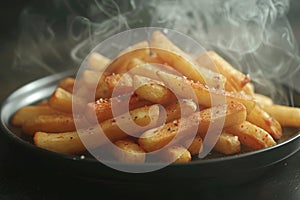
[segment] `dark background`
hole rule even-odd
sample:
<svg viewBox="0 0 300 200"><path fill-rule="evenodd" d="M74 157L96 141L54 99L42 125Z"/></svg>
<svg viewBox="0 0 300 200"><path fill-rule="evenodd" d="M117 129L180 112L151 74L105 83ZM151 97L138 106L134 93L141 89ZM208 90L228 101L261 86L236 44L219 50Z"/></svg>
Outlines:
<svg viewBox="0 0 300 200"><path fill-rule="evenodd" d="M51 166L43 166L35 156L23 149L18 148L12 143L1 133L0 136L0 199L73 199L91 197L97 198L112 197L126 199L150 199L157 198L178 199L191 197L202 199L277 199L296 200L300 199L300 154L299 152L291 157L275 165L259 178L251 182L233 186L203 187L197 187L197 182L192 185L182 185L179 181L176 187L173 185L150 185L146 187L141 187L139 183L133 184L131 189L121 185L104 182L93 182L80 180L63 174L56 168L51 170ZM48 1L15 0L1 1L0 14L0 102L9 94L14 90L24 84L47 74L45 71L37 71L23 70L13 67L14 55L17 45L17 40L20 29L19 22L20 11L26 6L33 3L41 5L41 12L47 12ZM299 43L300 39L300 1L294 0L291 4L288 16L295 35ZM64 61L66 65L74 65L67 55ZM63 70L65 68L57 68L57 71Z"/></svg>

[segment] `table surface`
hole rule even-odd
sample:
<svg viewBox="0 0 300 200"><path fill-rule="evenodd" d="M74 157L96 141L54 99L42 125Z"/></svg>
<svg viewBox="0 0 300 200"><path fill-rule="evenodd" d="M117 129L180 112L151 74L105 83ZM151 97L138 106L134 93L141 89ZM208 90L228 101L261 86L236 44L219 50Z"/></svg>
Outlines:
<svg viewBox="0 0 300 200"><path fill-rule="evenodd" d="M133 184L129 187L124 187L124 185L113 184L109 182L101 181L96 182L79 179L63 173L59 170L55 169L52 170L42 162L32 153L20 148L8 140L2 132L0 134L0 199L74 199L92 197L126 199L133 199L137 198L142 199L179 199L192 197L202 199L257 199L300 200L300 151L283 161L278 163L271 167L261 176L249 182L240 185L228 186L203 186L199 187L196 182L189 184L176 183L168 184L143 185L139 183ZM15 34L13 31L8 34L1 32L0 60L1 64L0 71L0 102L10 93L21 85L46 75L46 72L36 73L21 70L17 68L12 68L13 57L13 53L16 47ZM294 28L294 32L299 35L298 21L293 18Z"/></svg>

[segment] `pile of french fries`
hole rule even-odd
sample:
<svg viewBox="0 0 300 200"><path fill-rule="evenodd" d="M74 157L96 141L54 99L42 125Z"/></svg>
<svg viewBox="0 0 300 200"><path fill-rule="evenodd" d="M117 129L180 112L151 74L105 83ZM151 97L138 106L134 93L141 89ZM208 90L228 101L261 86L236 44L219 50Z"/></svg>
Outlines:
<svg viewBox="0 0 300 200"><path fill-rule="evenodd" d="M152 35L149 41L142 41L120 52L119 56L113 60L95 52L90 55L88 59L89 69L84 71L79 80L69 77L61 80L50 98L41 103L24 107L17 111L12 118L12 124L21 127L24 133L32 136L35 145L42 148L59 153L72 155L84 153L87 149L83 144L82 139L88 140L91 148L99 148L107 142L97 134L100 126L108 139L119 148L111 153L119 162L136 163L142 163L147 161L147 153L154 152L165 147L181 132L177 143L166 148L159 159L165 162L190 162L193 156L198 155L203 149L203 142L209 128L212 124L224 123L222 130L215 143L212 152L218 152L225 155L238 154L243 147L253 150L265 148L275 145L283 134L282 126L300 127L300 109L281 105L275 105L269 97L256 93L255 89L248 76L237 70L214 51L210 51L203 53L197 58L188 54L179 48L162 33L156 30ZM119 102L119 107L128 106L122 100L131 90L135 90L129 101L129 113L119 113L114 117L112 110L112 102ZM142 129L133 129L129 135L115 123L116 119L121 120L125 126L129 116L137 125L148 128ZM85 103L84 97L95 84L97 86L94 101ZM90 126L82 130L76 130L75 120L89 121ZM74 103L83 108L83 114L77 118L73 116L72 107ZM73 88L76 81L80 82L83 87L78 90L76 97L73 93ZM158 104L164 106L165 121L153 120L161 115L162 111ZM118 86L123 93L119 96L112 96L114 89ZM196 127L196 137L190 137L190 131ZM224 99L225 101L216 102L212 103L212 98L217 99ZM157 64L165 67L160 69Z"/></svg>

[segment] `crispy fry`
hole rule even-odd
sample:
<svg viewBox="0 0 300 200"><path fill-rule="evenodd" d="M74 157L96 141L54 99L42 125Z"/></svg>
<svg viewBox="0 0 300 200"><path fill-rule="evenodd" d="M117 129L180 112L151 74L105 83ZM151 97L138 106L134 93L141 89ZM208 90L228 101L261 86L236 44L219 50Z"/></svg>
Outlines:
<svg viewBox="0 0 300 200"><path fill-rule="evenodd" d="M269 97L258 93L254 93L253 95L256 102L260 105L266 106L270 106L274 104L272 99Z"/></svg>
<svg viewBox="0 0 300 200"><path fill-rule="evenodd" d="M96 52L93 52L89 57L87 63L88 61L88 66L95 71L104 71L107 65L111 62L110 59Z"/></svg>
<svg viewBox="0 0 300 200"><path fill-rule="evenodd" d="M78 154L84 152L86 149L81 140L77 132L54 133L37 132L35 134L33 139L36 146L52 151L65 154Z"/></svg>
<svg viewBox="0 0 300 200"><path fill-rule="evenodd" d="M53 108L63 112L70 113L72 113L72 94L61 88L57 88L54 92L49 100L49 105Z"/></svg>
<svg viewBox="0 0 300 200"><path fill-rule="evenodd" d="M294 107L285 106L281 105L272 105L266 106L268 105L263 105L262 108L279 122L282 126L295 127L300 127L300 108Z"/></svg>
<svg viewBox="0 0 300 200"><path fill-rule="evenodd" d="M144 163L146 158L146 155L144 150L137 144L132 140L130 139L126 139L122 140L119 140L114 143L116 146L120 148L121 149L115 149L115 151L113 153L117 160L123 163Z"/></svg>
<svg viewBox="0 0 300 200"><path fill-rule="evenodd" d="M135 75L133 78L133 83L135 90L135 92L140 98L145 99L151 102L161 104L167 104L176 100L176 96L167 88L161 83L152 79L150 79L146 77Z"/></svg>
<svg viewBox="0 0 300 200"><path fill-rule="evenodd" d="M191 155L189 151L185 148L182 146L174 146L170 147L166 150L163 152L162 157L164 161L169 162L179 163L183 163L191 161Z"/></svg>
<svg viewBox="0 0 300 200"><path fill-rule="evenodd" d="M240 142L244 145L254 150L256 150L272 146L276 144L272 137L268 132L257 126L249 122L246 121L240 124L236 125L235 125L225 129L226 132L234 135L238 136Z"/></svg>
<svg viewBox="0 0 300 200"><path fill-rule="evenodd" d="M132 47L127 48L126 50L120 53L118 57L111 62L107 68L108 73L109 72L120 73L124 73L127 71L127 67L128 65L131 61L132 60L136 58L142 59L150 56L150 52L148 43L147 41L143 41L137 44Z"/></svg>
<svg viewBox="0 0 300 200"><path fill-rule="evenodd" d="M189 55L180 49L174 44L163 34L159 31L155 31L152 35L150 41L150 45L151 51L155 52L162 60L166 62L175 69L181 74L195 81L198 81L203 84L215 85L215 83L220 84L225 84L225 78L220 74L207 69L198 65L196 61Z"/></svg>
<svg viewBox="0 0 300 200"><path fill-rule="evenodd" d="M191 155L197 155L202 152L203 148L203 143L202 138L198 135L196 135L195 138L194 137L191 142L191 139L186 140L184 143L184 147L188 146L188 151L189 151Z"/></svg>
<svg viewBox="0 0 300 200"><path fill-rule="evenodd" d="M204 66L213 71L219 72L220 73L226 77L226 79L234 89L233 91L241 91L246 84L249 83L250 79L249 76L246 75L236 69L232 66L224 59L215 52L213 51L209 51L200 55L200 57L196 60L201 64L199 65Z"/></svg>
<svg viewBox="0 0 300 200"><path fill-rule="evenodd" d="M100 99L95 102L91 103L88 103L85 110L85 114L86 118L92 122L96 122L94 120L94 114L95 116L95 113L99 123L100 122L109 119L113 117L112 110L111 105L112 107L112 102L118 102L118 106L122 107L127 106L125 101L122 100L123 96L118 97L113 97L116 98L115 100L111 99ZM152 104L151 102L144 100L141 99L135 95L130 98L129 105L129 110L135 109L141 107ZM123 113L118 113L121 114Z"/></svg>
<svg viewBox="0 0 300 200"><path fill-rule="evenodd" d="M280 139L282 135L282 129L280 124L277 120L272 117L259 106L257 104L249 115L247 115L247 121L251 122L253 124L265 130L275 139Z"/></svg>
<svg viewBox="0 0 300 200"><path fill-rule="evenodd" d="M224 120L224 127L228 127L237 124L242 123L246 118L246 111L245 107L241 104L236 102L232 102L224 106L225 105L218 106L214 108L208 108L195 113L190 115L166 124L160 127L155 128L147 131L142 134L138 141L142 148L149 152L157 150L167 145L180 131L179 141L183 137L189 137L190 132L196 128L198 133L201 137L205 137L209 126L213 127L214 125L219 123ZM212 116L215 118L212 121ZM224 111L226 108L226 114Z"/></svg>
<svg viewBox="0 0 300 200"><path fill-rule="evenodd" d="M219 137L217 142L214 147L214 150L221 153L228 155L239 153L241 150L241 145L239 140L238 137L228 133L224 132L222 132Z"/></svg>
<svg viewBox="0 0 300 200"><path fill-rule="evenodd" d="M157 74L158 71L162 71L162 70L172 74L180 75L178 72L171 67L167 65L164 64L158 65L154 63L147 63L139 59L134 59L133 62L135 62L134 66L130 70L129 68L131 74L136 75L144 76L155 80L160 80L159 76Z"/></svg>
<svg viewBox="0 0 300 200"><path fill-rule="evenodd" d="M61 88L69 92L69 93L73 93L73 87L75 82L74 78L68 77L63 79L59 82L59 83L57 87Z"/></svg>
<svg viewBox="0 0 300 200"><path fill-rule="evenodd" d="M71 114L53 114L49 115L40 115L25 122L22 127L23 132L29 135L33 135L36 132L40 131L45 132L53 132L51 133L60 132L75 131L76 128L74 122L73 118Z"/></svg>
<svg viewBox="0 0 300 200"><path fill-rule="evenodd" d="M185 98L191 98L196 101L201 105L208 107L212 106L211 105L211 99L213 98L214 101L220 101L220 104L222 104L226 98L226 101L234 101L242 103L247 109L247 111L249 114L256 104L252 97L236 93L229 92L212 88L210 89L204 86L203 84L194 82L178 76L161 71L157 72L159 76L168 87L174 91L179 95ZM194 91L194 95L192 95Z"/></svg>
<svg viewBox="0 0 300 200"><path fill-rule="evenodd" d="M22 126L24 123L33 119L40 115L41 115L60 114L61 112L52 108L48 106L25 106L17 111L12 118L12 120L11 121L14 126Z"/></svg>

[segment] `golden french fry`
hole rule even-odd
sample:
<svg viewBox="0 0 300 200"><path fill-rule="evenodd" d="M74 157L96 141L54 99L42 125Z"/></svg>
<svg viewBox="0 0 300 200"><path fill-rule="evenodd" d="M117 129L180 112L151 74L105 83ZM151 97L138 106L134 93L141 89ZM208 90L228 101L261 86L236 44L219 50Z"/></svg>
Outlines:
<svg viewBox="0 0 300 200"><path fill-rule="evenodd" d="M256 102L260 105L266 106L270 106L274 104L272 99L269 97L258 93L254 93L253 96Z"/></svg>
<svg viewBox="0 0 300 200"><path fill-rule="evenodd" d="M280 124L276 119L272 117L259 106L257 104L249 115L247 115L247 121L248 121L257 126L265 130L275 139L280 139L282 135L282 129Z"/></svg>
<svg viewBox="0 0 300 200"><path fill-rule="evenodd" d="M157 74L170 89L175 92L179 95L183 97L188 99L190 98L197 102L201 105L208 107L212 106L211 99L213 99L215 104L220 101L219 105L224 103L221 102L228 101L234 101L242 103L247 109L247 111L249 114L254 107L256 103L253 98L249 96L236 93L229 92L221 90L207 88L206 86L200 83L196 83L187 79L171 74L161 71L157 72ZM196 95L191 95L194 93Z"/></svg>
<svg viewBox="0 0 300 200"><path fill-rule="evenodd" d="M162 71L162 70L172 74L176 74L178 75L179 73L171 67L167 65L163 64L159 65L152 63L147 63L142 60L138 59L134 59L132 60L134 67L130 68L130 73L134 75L138 75L147 77L155 80L159 80L160 79L158 75L157 74L158 71Z"/></svg>
<svg viewBox="0 0 300 200"><path fill-rule="evenodd" d="M72 94L61 88L56 88L56 89L49 100L49 105L53 108L60 111L68 113L72 113Z"/></svg>
<svg viewBox="0 0 300 200"><path fill-rule="evenodd" d="M300 108L294 107L285 106L281 105L277 105L273 104L275 105L263 105L262 108L264 110L268 113L279 122L282 126L295 127L300 127Z"/></svg>
<svg viewBox="0 0 300 200"><path fill-rule="evenodd" d="M167 104L176 100L176 96L167 88L159 82L152 79L150 79L146 77L135 75L133 78L133 85L135 89L135 92L140 98L145 99L151 102L161 104Z"/></svg>
<svg viewBox="0 0 300 200"><path fill-rule="evenodd" d="M61 88L69 92L69 93L73 93L73 88L75 81L75 79L70 77L69 77L62 79L59 83L57 87Z"/></svg>
<svg viewBox="0 0 300 200"><path fill-rule="evenodd" d="M25 122L22 127L23 132L24 132L29 135L33 135L34 133L39 131L44 132L53 132L51 133L60 132L75 131L76 128L74 122L73 116L69 114L52 114L50 115L40 115Z"/></svg>
<svg viewBox="0 0 300 200"><path fill-rule="evenodd" d="M242 91L246 93L246 94L250 96L254 96L255 92L255 88L253 84L254 83L249 82L243 87Z"/></svg>
<svg viewBox="0 0 300 200"><path fill-rule="evenodd" d="M172 146L165 150L162 154L162 159L167 162L181 163L190 162L191 160L191 155L189 151L184 147L182 146L178 146Z"/></svg>
<svg viewBox="0 0 300 200"><path fill-rule="evenodd" d="M61 112L52 108L48 106L25 106L17 111L13 116L11 121L14 126L22 126L24 123L33 119L40 115L41 115L60 114Z"/></svg>
<svg viewBox="0 0 300 200"><path fill-rule="evenodd" d="M198 81L203 84L208 84L215 87L215 84L225 84L225 78L220 74L207 69L198 65L196 61L189 55L180 49L174 44L163 34L159 31L154 31L150 40L150 45L151 51L157 54L162 60L166 62L181 74L195 81Z"/></svg>
<svg viewBox="0 0 300 200"><path fill-rule="evenodd" d="M119 54L116 59L115 59L108 65L107 70L109 72L119 73L123 73L127 72L127 67L128 65L131 61L132 60L136 58L142 59L150 56L150 52L148 43L147 41L143 41L141 42L136 44L131 47L128 48Z"/></svg>
<svg viewBox="0 0 300 200"><path fill-rule="evenodd" d="M268 132L261 128L247 121L244 121L243 123L236 125L230 127L225 129L226 132L234 135L238 136L240 142L244 145L254 150L256 150L272 146L276 144L272 137Z"/></svg>
<svg viewBox="0 0 300 200"><path fill-rule="evenodd" d="M145 162L146 156L145 151L137 144L132 140L130 139L126 139L122 140L119 140L114 143L119 149L115 149L115 150L113 153L117 160L123 163L143 163Z"/></svg>
<svg viewBox="0 0 300 200"><path fill-rule="evenodd" d="M241 150L241 145L239 140L237 136L224 132L222 132L219 137L216 144L215 143L214 149L215 151L228 155L239 153Z"/></svg>
<svg viewBox="0 0 300 200"><path fill-rule="evenodd" d="M204 66L213 71L219 72L220 73L226 77L226 79L230 84L237 91L241 91L243 88L250 80L249 76L246 75L241 72L235 68L231 65L224 59L215 52L213 51L209 51L200 55L200 56L197 60L198 63L202 66Z"/></svg>
<svg viewBox="0 0 300 200"><path fill-rule="evenodd" d="M77 154L81 153L85 151L86 151L86 149L81 140L77 132L54 133L37 132L36 132L33 137L34 143L35 145L44 149L45 149L59 153L68 154L72 154L70 155Z"/></svg>
<svg viewBox="0 0 300 200"><path fill-rule="evenodd" d="M35 105L38 106L49 106L48 101L48 99L44 99L46 100L43 100L37 104Z"/></svg>
<svg viewBox="0 0 300 200"><path fill-rule="evenodd" d="M184 147L188 146L188 151L189 151L191 155L197 155L202 152L203 148L203 143L202 138L198 135L196 135L195 138L194 137L191 142L191 139L186 140L184 146Z"/></svg>
<svg viewBox="0 0 300 200"><path fill-rule="evenodd" d="M111 99L102 99L102 98L92 103L88 103L85 109L85 114L86 118L92 122L95 122L95 113L99 123L100 122L101 122L108 119L113 118L112 107L112 102L118 102L117 106L119 107L123 107L128 106L125 101L121 100L124 98L121 96L119 97L114 97L115 99L109 98ZM135 95L130 98L129 103L129 110L131 110L148 105L151 105L152 103L148 101L141 99ZM119 113L117 114L121 114L123 113Z"/></svg>
<svg viewBox="0 0 300 200"><path fill-rule="evenodd" d="M205 137L209 126L213 127L214 125L224 121L223 128L235 125L243 122L246 118L246 111L245 107L241 104L236 102L232 102L226 105L217 106L213 108L208 108L181 118L181 119L170 122L160 127L155 128L147 131L142 134L138 141L142 148L149 152L157 150L165 146L178 134L180 134L179 141L183 137L189 137L190 132L196 128L198 133L201 137Z"/></svg>
<svg viewBox="0 0 300 200"><path fill-rule="evenodd" d="M110 59L104 56L99 53L95 52L93 52L89 57L87 63L88 61L88 66L95 71L104 71L107 65L111 62Z"/></svg>

